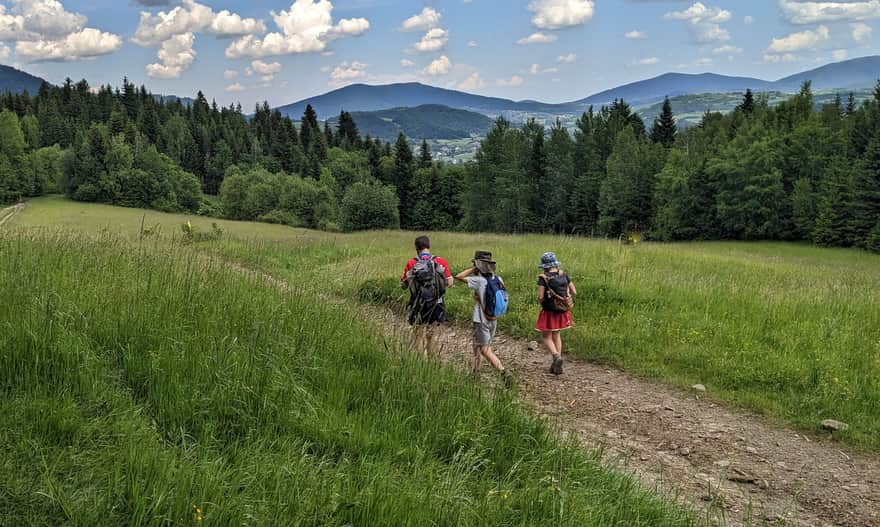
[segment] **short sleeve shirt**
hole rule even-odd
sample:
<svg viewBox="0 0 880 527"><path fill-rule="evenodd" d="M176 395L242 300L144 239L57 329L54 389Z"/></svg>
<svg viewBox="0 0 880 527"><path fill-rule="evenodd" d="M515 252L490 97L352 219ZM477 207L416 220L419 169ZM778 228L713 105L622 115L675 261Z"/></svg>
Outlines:
<svg viewBox="0 0 880 527"><path fill-rule="evenodd" d="M478 323L485 323L489 322L484 315L480 299L484 298L486 289L488 283L485 277L478 275L472 275L467 277L467 283L469 288L474 291L475 297L472 321Z"/></svg>

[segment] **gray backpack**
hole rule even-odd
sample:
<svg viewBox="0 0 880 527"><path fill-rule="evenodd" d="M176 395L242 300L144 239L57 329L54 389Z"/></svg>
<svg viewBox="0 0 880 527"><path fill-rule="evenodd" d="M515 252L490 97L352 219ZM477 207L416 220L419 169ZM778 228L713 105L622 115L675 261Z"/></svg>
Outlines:
<svg viewBox="0 0 880 527"><path fill-rule="evenodd" d="M446 290L446 286L445 267L435 261L433 256L429 259L418 258L415 265L407 274L407 280L411 294L411 303L422 307L436 305L444 295Z"/></svg>

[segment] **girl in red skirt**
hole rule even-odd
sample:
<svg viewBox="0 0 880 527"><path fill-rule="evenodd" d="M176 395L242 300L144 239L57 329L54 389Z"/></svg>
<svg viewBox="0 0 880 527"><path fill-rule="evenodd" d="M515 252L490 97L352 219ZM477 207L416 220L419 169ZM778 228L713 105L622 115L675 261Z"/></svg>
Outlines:
<svg viewBox="0 0 880 527"><path fill-rule="evenodd" d="M535 326L536 330L542 333L543 342L554 358L549 371L556 375L561 375L563 366L561 331L571 328L573 324L571 310L576 289L569 276L560 269L561 265L554 253L549 252L542 255L540 267L543 271L538 278L538 300L541 304L542 309Z"/></svg>

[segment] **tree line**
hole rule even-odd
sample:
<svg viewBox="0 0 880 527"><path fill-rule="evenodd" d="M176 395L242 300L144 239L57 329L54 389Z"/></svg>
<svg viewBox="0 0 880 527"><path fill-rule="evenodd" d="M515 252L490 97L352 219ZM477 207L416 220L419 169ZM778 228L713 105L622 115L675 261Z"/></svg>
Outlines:
<svg viewBox="0 0 880 527"><path fill-rule="evenodd" d="M271 222L328 230L388 228L506 232L547 232L614 237L636 232L657 240L788 240L880 250L880 83L873 99L856 106L853 97L816 108L809 82L790 100L772 108L764 98L747 91L741 104L730 114L707 112L698 126L679 131L668 100L650 127L622 100L581 115L572 134L558 122L549 127L532 120L517 128L501 118L481 144L474 161L462 166L437 163L424 140L416 151L402 134L393 145L360 134L350 113L342 111L334 127L320 121L309 105L298 124L262 103L247 117L239 106L219 107L199 93L190 103L155 96L125 80L121 90L68 81L60 86L43 85L36 95L6 93L0 96L0 202L51 192L64 192L73 199Z"/></svg>
<svg viewBox="0 0 880 527"><path fill-rule="evenodd" d="M707 111L699 125L679 132L667 98L661 114L649 129L623 100L595 111L591 108L579 118L573 135L558 123L548 129L532 120L518 129L500 118L466 171L462 228L503 232L549 232L616 237L636 232L656 240L775 240L808 241L825 246L853 246L880 252L880 82L872 99L857 107L852 96L817 108L808 81L796 96L775 107L749 90L736 110L726 115Z"/></svg>

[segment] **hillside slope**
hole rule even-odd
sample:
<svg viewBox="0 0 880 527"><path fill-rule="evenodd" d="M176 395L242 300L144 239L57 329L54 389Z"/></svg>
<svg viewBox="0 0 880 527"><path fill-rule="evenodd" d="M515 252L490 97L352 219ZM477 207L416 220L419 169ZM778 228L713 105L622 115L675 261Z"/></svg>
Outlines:
<svg viewBox="0 0 880 527"><path fill-rule="evenodd" d="M554 113L578 112L579 104L551 104L534 101L515 101L494 97L489 97L416 83L401 83L400 84L378 85L353 84L330 92L276 108L284 115L299 119L308 104L312 105L321 120L337 116L343 110L353 112L372 111L403 107L413 107L430 104L479 112L488 115L497 115L505 111L524 111Z"/></svg>
<svg viewBox="0 0 880 527"><path fill-rule="evenodd" d="M0 65L0 93L6 92L19 93L23 91L27 91L31 94L36 94L44 81L43 79L12 67L4 65Z"/></svg>
<svg viewBox="0 0 880 527"><path fill-rule="evenodd" d="M451 108L447 106L431 104L408 108L396 108L371 112L353 112L352 116L357 124L361 135L368 135L392 142L401 133L412 139L458 139L470 137L474 135L485 135L493 125L493 120L482 114L470 111ZM334 118L329 120L332 126L336 125L338 118Z"/></svg>

